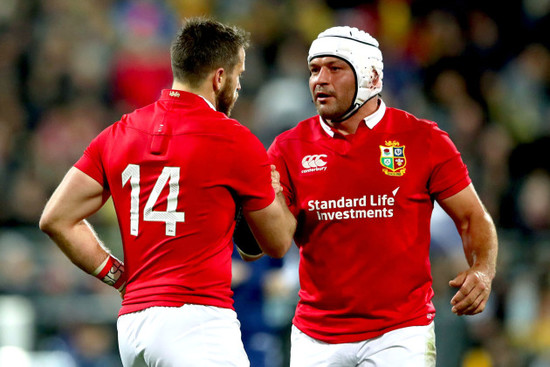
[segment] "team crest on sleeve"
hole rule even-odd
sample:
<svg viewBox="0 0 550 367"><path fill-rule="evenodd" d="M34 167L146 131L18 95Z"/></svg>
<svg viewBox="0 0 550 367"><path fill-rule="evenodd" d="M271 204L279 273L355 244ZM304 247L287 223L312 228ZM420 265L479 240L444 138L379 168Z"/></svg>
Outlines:
<svg viewBox="0 0 550 367"><path fill-rule="evenodd" d="M406 160L405 153L405 146L396 141L385 141L384 145L380 145L380 164L382 165L383 169L382 169L385 174L391 176L403 176L405 173Z"/></svg>

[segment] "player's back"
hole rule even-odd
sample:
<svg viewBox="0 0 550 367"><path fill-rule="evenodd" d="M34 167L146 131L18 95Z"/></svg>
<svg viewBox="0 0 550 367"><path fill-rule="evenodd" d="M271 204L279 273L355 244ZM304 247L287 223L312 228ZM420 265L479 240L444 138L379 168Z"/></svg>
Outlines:
<svg viewBox="0 0 550 367"><path fill-rule="evenodd" d="M155 103L125 116L97 137L96 145L116 210L123 242L128 283L121 314L152 306L176 306L186 303L195 303L231 307L231 268L232 236L237 198L241 198L244 204L259 208L269 205L271 198L265 198L265 184L256 182L270 173L265 149L246 127L214 110L200 96L179 91L163 91L163 97Z"/></svg>

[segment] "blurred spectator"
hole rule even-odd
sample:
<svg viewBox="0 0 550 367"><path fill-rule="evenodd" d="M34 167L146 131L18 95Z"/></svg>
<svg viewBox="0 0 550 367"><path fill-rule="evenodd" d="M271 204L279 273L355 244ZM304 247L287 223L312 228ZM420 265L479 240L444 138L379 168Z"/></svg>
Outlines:
<svg viewBox="0 0 550 367"><path fill-rule="evenodd" d="M265 144L269 145L273 138L281 132L291 127L297 121L304 120L315 113L308 86L308 70L306 62L307 56L307 44L297 35L292 35L281 42L270 79L261 84L254 100L254 123L253 130Z"/></svg>
<svg viewBox="0 0 550 367"><path fill-rule="evenodd" d="M33 253L34 249L32 243L20 233L13 230L0 233L0 295L11 295L13 294L31 297L38 292L37 281L39 278L41 269L37 261L36 254Z"/></svg>
<svg viewBox="0 0 550 367"><path fill-rule="evenodd" d="M233 274L232 286L234 293L234 306L240 320L243 343L252 367L277 367L282 365L282 350L281 341L278 334L278 330L268 323L264 314L266 296L263 291L263 285L267 276L272 269L280 267L280 260L275 260L265 256L254 262L243 262L235 251L233 258Z"/></svg>
<svg viewBox="0 0 550 367"><path fill-rule="evenodd" d="M519 193L518 202L518 206L519 214L522 219L522 224L528 229L535 232L542 231L546 231L550 230L550 173L542 170L536 170L526 176Z"/></svg>
<svg viewBox="0 0 550 367"><path fill-rule="evenodd" d="M157 100L162 89L169 88L172 83L172 74L169 55L170 35L174 33L173 29L175 25L173 17L159 2L144 0L137 1L121 1L115 6L114 19L120 38L113 55L113 63L111 73L112 102L116 104L119 111L124 113L149 104Z"/></svg>

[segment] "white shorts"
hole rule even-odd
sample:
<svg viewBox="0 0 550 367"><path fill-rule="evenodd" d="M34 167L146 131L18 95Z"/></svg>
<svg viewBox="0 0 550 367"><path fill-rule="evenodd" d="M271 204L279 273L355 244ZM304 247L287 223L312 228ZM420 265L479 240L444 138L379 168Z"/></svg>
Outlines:
<svg viewBox="0 0 550 367"><path fill-rule="evenodd" d="M228 366L249 367L250 363L245 352L241 338L240 323L237 319L235 311L230 309L201 305L187 304L181 307L153 307L137 312L123 315L118 318L117 325L120 356L124 367L176 367L187 366L191 367Z"/></svg>
<svg viewBox="0 0 550 367"><path fill-rule="evenodd" d="M419 326L407 327L391 331L377 337L363 341L350 343L332 344L319 341L306 335L293 325L291 337L291 367L397 367L436 367L436 358L434 324L432 323L426 326Z"/></svg>

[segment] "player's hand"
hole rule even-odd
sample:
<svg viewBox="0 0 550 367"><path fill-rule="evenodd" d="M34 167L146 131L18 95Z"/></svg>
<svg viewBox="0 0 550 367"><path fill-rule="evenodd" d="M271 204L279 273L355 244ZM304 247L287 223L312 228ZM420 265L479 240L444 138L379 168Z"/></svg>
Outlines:
<svg viewBox="0 0 550 367"><path fill-rule="evenodd" d="M452 311L459 316L464 315L474 315L483 311L489 298L491 290L491 285L492 279L486 272L471 268L457 275L454 279L449 282L450 287L459 288L457 292L451 300Z"/></svg>
<svg viewBox="0 0 550 367"><path fill-rule="evenodd" d="M283 192L283 188L281 184L280 183L280 175L278 171L277 172L276 167L275 165L271 165L271 172L272 186L276 194Z"/></svg>

